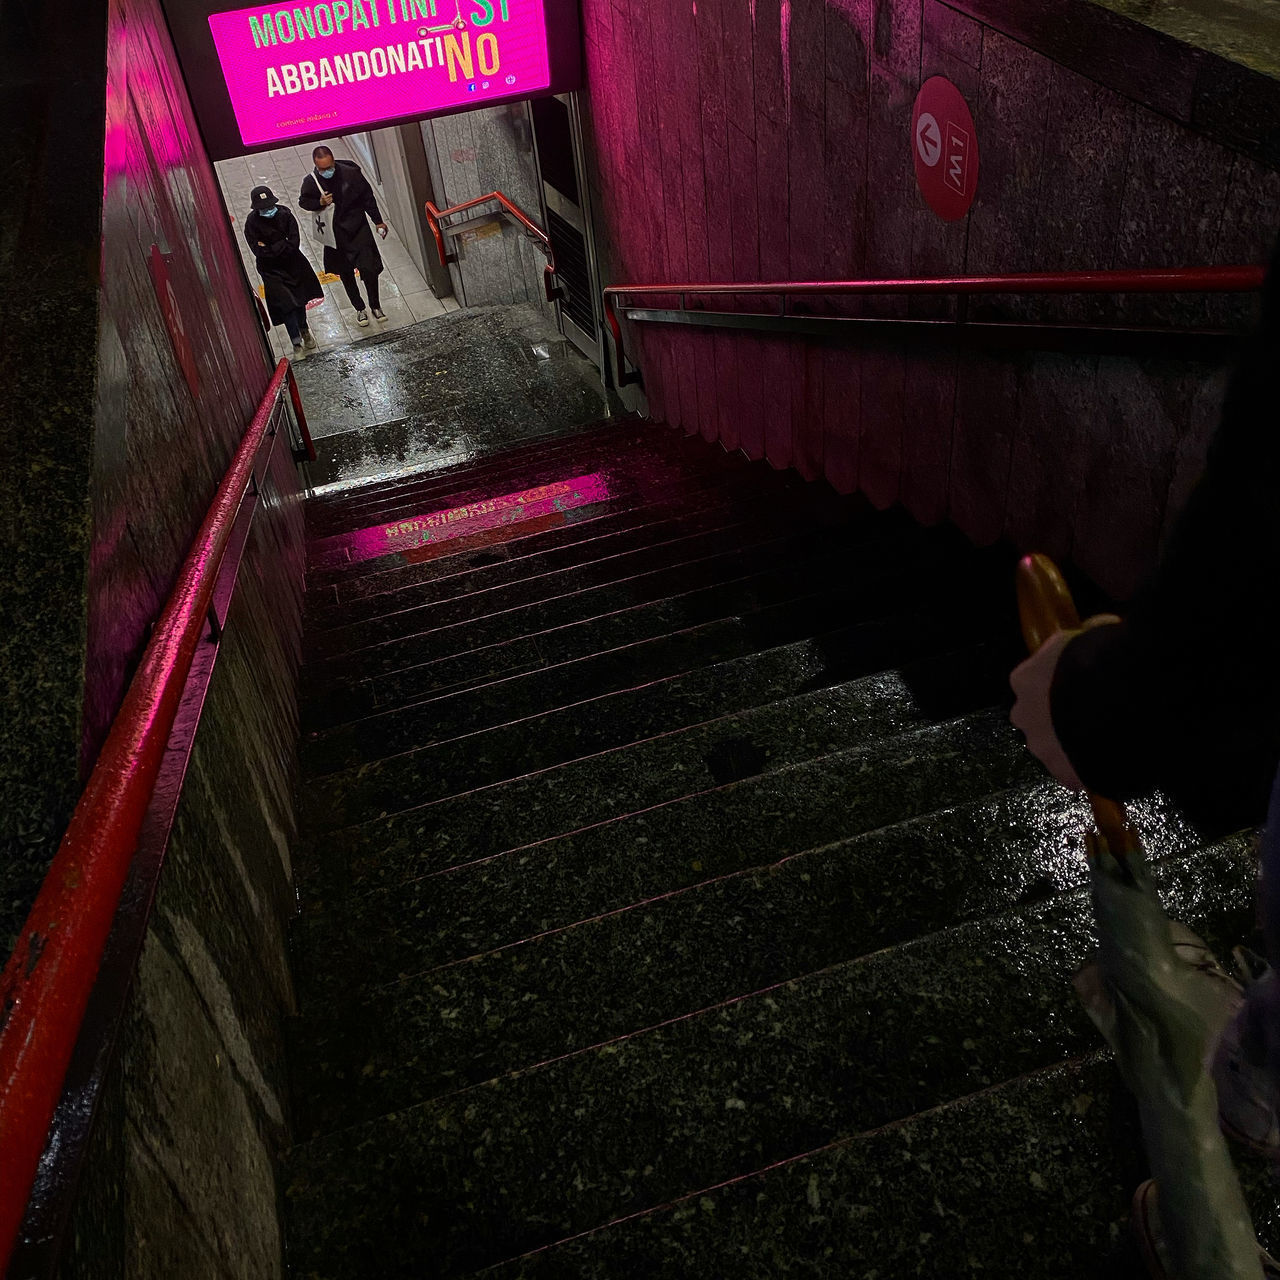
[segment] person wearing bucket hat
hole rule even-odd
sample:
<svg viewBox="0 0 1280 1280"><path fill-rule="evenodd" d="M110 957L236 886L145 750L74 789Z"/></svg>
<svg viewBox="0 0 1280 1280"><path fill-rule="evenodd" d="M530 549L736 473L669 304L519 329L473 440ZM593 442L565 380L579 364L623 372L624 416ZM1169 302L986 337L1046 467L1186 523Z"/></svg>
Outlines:
<svg viewBox="0 0 1280 1280"><path fill-rule="evenodd" d="M313 268L301 250L298 222L290 210L280 204L269 186L257 186L250 194L252 209L245 220L244 235L254 255L263 286L266 305L272 324L284 324L292 343L295 360L305 358L305 352L317 345L307 323L307 305L311 300L324 298L323 288Z"/></svg>

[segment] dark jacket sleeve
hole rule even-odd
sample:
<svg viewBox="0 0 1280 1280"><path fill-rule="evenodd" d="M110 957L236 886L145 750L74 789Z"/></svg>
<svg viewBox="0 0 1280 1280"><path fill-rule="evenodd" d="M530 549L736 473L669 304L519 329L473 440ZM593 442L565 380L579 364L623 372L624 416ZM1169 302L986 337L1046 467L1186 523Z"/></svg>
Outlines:
<svg viewBox="0 0 1280 1280"><path fill-rule="evenodd" d="M283 219L286 224L281 228L285 241L290 249L297 251L300 247L300 231L298 221L291 211L282 206L278 206L280 211L277 215L277 219Z"/></svg>
<svg viewBox="0 0 1280 1280"><path fill-rule="evenodd" d="M347 181L355 194L355 201L369 216L375 225L383 222L372 186L357 165L352 162L351 169L347 175Z"/></svg>
<svg viewBox="0 0 1280 1280"><path fill-rule="evenodd" d="M1205 470L1174 527L1157 571L1135 598L1124 625L1081 633L1063 651L1050 695L1056 734L1084 783L1100 793L1121 800L1158 786L1202 826L1223 830L1261 823L1280 754L1280 415L1277 411L1276 375L1280 368L1280 241L1264 289L1261 323L1249 340L1229 384L1220 423L1209 450Z"/></svg>
<svg viewBox="0 0 1280 1280"><path fill-rule="evenodd" d="M321 196L319 185L309 173L303 179L298 200L299 206L305 210L315 212L321 209Z"/></svg>
<svg viewBox="0 0 1280 1280"><path fill-rule="evenodd" d="M272 227L268 221L255 214L251 214L246 220L244 230L245 238L256 258L259 262L271 260L287 252L290 247L282 228ZM283 215L278 213L277 219Z"/></svg>

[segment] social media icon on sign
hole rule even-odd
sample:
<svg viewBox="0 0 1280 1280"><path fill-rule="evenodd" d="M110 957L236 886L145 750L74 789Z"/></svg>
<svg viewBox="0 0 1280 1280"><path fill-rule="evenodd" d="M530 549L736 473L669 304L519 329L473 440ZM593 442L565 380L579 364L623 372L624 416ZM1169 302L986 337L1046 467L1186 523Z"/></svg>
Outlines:
<svg viewBox="0 0 1280 1280"><path fill-rule="evenodd" d="M468 91L474 93L477 87L475 83L468 83Z"/></svg>
<svg viewBox="0 0 1280 1280"><path fill-rule="evenodd" d="M506 78L506 84L511 85L516 82L516 76L513 74L508 74Z"/></svg>
<svg viewBox="0 0 1280 1280"><path fill-rule="evenodd" d="M490 87L490 81L483 81L481 87L486 90Z"/></svg>

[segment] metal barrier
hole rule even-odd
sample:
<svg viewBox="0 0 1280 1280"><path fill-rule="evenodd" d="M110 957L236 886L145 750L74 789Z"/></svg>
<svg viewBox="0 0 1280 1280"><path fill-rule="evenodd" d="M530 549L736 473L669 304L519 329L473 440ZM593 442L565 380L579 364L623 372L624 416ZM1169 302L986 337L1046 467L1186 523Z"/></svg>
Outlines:
<svg viewBox="0 0 1280 1280"><path fill-rule="evenodd" d="M430 200L424 206L424 211L434 236L442 267L458 260L456 255L448 252L444 237L449 234L458 234L459 230L442 224L442 220L457 214L475 209L493 202L498 204L497 215L506 217L522 229L528 237L536 243L548 260L544 270L544 289L547 300L552 303L562 297L562 292L555 279L556 270L554 252L548 235L522 210L500 191L495 191L440 211Z"/></svg>
<svg viewBox="0 0 1280 1280"><path fill-rule="evenodd" d="M814 323L809 319L787 315L787 298L802 296L933 295L1031 294L1245 292L1260 290L1265 272L1261 266L1199 267L968 276L940 278L734 283L680 283L610 286L604 290L604 312L615 343L617 387L640 382L639 372L627 370L623 336L616 309L618 298L679 297L679 307L671 309L675 316L689 316L687 323L709 323L707 314L688 312L688 296L767 296L781 298L779 313L715 313L721 327L760 328L762 319L774 330L799 330ZM956 329L974 328L962 314L947 324ZM1027 329L1025 325L1005 325L1005 330ZM871 322L903 325L910 322Z"/></svg>

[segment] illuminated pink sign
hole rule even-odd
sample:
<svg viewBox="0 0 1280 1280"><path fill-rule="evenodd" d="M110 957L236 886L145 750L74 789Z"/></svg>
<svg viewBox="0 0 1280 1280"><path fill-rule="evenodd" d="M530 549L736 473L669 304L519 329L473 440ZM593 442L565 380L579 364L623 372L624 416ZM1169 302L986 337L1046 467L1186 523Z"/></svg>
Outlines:
<svg viewBox="0 0 1280 1280"><path fill-rule="evenodd" d="M242 140L250 146L301 136L329 136L390 119L472 107L484 101L535 92L551 85L543 0L335 0L329 3L238 10L212 14L208 21Z"/></svg>
<svg viewBox="0 0 1280 1280"><path fill-rule="evenodd" d="M610 496L604 474L594 473L482 500L446 510L439 510L405 520L373 526L336 540L334 545L313 556L313 564L366 560L397 552L404 552L506 525L510 525L605 500Z"/></svg>

